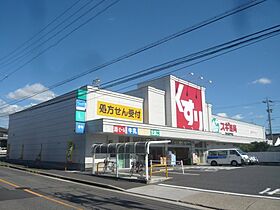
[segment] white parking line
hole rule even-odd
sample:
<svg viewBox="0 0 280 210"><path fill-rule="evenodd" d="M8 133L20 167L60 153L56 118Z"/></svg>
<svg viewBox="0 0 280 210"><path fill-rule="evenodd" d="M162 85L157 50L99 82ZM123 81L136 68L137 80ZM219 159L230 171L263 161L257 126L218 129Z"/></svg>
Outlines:
<svg viewBox="0 0 280 210"><path fill-rule="evenodd" d="M201 174L189 173L184 173L184 174L181 172L182 173L178 172L170 172L168 173L174 174L187 175L199 175Z"/></svg>
<svg viewBox="0 0 280 210"><path fill-rule="evenodd" d="M215 193L222 194L230 195L241 196L248 197L259 198L263 198L275 200L280 200L280 197L263 196L259 195L244 194L240 193L235 193L222 191L210 190L197 188L189 187L179 186L175 185L163 184L159 184L157 185L166 187L182 189L191 190L203 192Z"/></svg>
<svg viewBox="0 0 280 210"><path fill-rule="evenodd" d="M226 167L222 166L214 167L213 166L209 167L205 166L207 167L203 166L186 166L188 167L184 167L184 169L190 171L188 170L205 171L209 171L213 172L211 171L227 170L231 170L243 168L241 167Z"/></svg>
<svg viewBox="0 0 280 210"><path fill-rule="evenodd" d="M280 194L280 189L276 189L272 191L271 190L270 192L271 188L266 188L266 189L258 193L261 194L268 194L269 195Z"/></svg>

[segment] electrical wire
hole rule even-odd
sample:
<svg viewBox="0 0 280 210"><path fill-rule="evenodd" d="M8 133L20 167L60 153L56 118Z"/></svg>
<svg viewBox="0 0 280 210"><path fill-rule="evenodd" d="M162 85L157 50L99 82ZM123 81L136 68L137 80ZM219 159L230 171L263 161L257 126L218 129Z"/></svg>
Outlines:
<svg viewBox="0 0 280 210"><path fill-rule="evenodd" d="M34 51L37 49L40 49L40 47L62 33L63 32L68 28L78 21L90 12L97 8L100 5L106 1L104 0L103 0L95 4L87 10L82 14L69 23L54 34L48 38L31 49L22 55L21 56L20 54L28 49L34 45L39 42L49 34L54 31L70 19L78 13L84 8L93 2L91 1L89 1L72 14L64 19L62 22L57 25L52 29L45 34L44 34L36 40L24 48L16 54L14 56L20 55L20 56L17 57L13 59L7 63L5 62L0 63L1 68L2 68L11 64L29 55Z"/></svg>
<svg viewBox="0 0 280 210"><path fill-rule="evenodd" d="M54 41L56 42L52 44L48 47L41 51L36 55L18 67L10 72L0 79L0 82L2 82L7 79L12 75L21 69L25 66L33 61L52 48L58 45L58 44L69 36L76 31L88 23L92 20L100 15L106 11L111 7L120 1L121 0L117 0L115 1L104 8L95 15L79 25L75 28L69 32L65 35L60 38L61 39ZM43 42L34 48L28 51L29 55L35 48L38 48L48 41L50 40L59 34L63 29L53 35ZM106 0L103 0L96 5L93 7L95 8L105 1ZM71 25L68 24L65 28ZM92 7L90 10L91 11Z"/></svg>
<svg viewBox="0 0 280 210"><path fill-rule="evenodd" d="M143 70L133 73L134 76L130 75L113 80L109 82L105 83L101 86L104 89L112 87L121 84L135 80L148 74L151 74L150 70L157 71L161 71L167 67L165 66L162 67L163 63L162 65L158 65L155 67L161 67L159 68L154 69L154 67L146 69L145 71ZM227 49L246 43L246 44L246 46L253 44L273 36L279 35L279 33L278 33L280 29L277 29L277 30L260 35L256 37L251 38L244 41L244 40L234 44L235 45L228 45L229 42L224 43L225 47L219 49L222 51L226 48ZM77 96L76 95L68 97L54 100L53 102L46 102L39 105L34 106L33 108L38 108L61 102L67 100L72 99ZM214 52L208 52L208 50L206 50L206 55L211 54ZM199 55L198 58L201 58L202 55L199 53L193 53ZM181 61L178 63L182 63L181 59L175 59L177 62L177 60ZM191 56L191 60L194 60L195 58ZM173 59L172 64L175 66L173 62L174 61ZM169 66L169 62L163 64L168 64ZM244 37L248 38L248 35ZM213 51L217 53L217 50ZM31 108L27 109L31 111ZM271 36L266 36L269 34ZM265 30L261 30L262 32ZM253 33L254 35L257 33ZM251 42L251 43L248 43L246 42L250 42ZM221 46L223 45L219 45L217 46ZM187 62L188 60L184 61ZM34 97L34 94L33 96L30 97ZM240 39L241 38L237 39L240 40ZM255 42L252 42L252 40ZM4 108L2 107L0 107L0 108ZM277 32L276 34L274 33ZM187 57L189 56L184 56Z"/></svg>
<svg viewBox="0 0 280 210"><path fill-rule="evenodd" d="M191 32L205 26L215 22L224 18L232 15L247 9L260 4L266 1L267 0L257 1L255 0L237 7L231 10L225 12L219 15L202 22L191 27L186 28L180 31L170 35L150 44L131 52L112 60L97 67L89 70L89 73L85 72L84 71L85 75L104 68L104 67L108 66L135 55L152 48L183 35ZM15 73L47 51L58 44L59 43L52 45L46 49L42 51L34 57L8 74L0 80L0 82L3 81Z"/></svg>
<svg viewBox="0 0 280 210"><path fill-rule="evenodd" d="M60 14L56 17L49 23L44 27L40 30L27 40L25 41L13 50L11 51L6 55L0 58L0 61L4 60L8 57L9 57L14 54L14 53L20 49L35 38L36 37L44 31L50 26L58 20L69 11L81 1L82 0L77 0L79 1L74 2L70 7L65 10Z"/></svg>
<svg viewBox="0 0 280 210"><path fill-rule="evenodd" d="M236 49L229 49L236 46L238 50L239 49L269 38L270 38L279 34L279 29L263 34L262 33L269 31L273 29L279 28L280 24L266 29L259 31L225 43L194 53L188 55L156 66L143 70L134 73L105 83L107 89L110 87L110 83L113 83L118 82L118 84L122 84L126 80L128 76L133 77L137 79L138 74L142 73L141 77L146 76L149 74L155 73L166 69L183 63L192 61L196 59L200 59L206 56L228 49L230 53ZM71 78L55 84L51 86L47 89L36 93L30 96L23 98L11 103L16 104L30 98L60 86L64 84L79 78L80 77L76 75ZM257 35L262 34L247 40L242 40ZM0 108L4 108L10 105L5 105ZM238 47L237 46L245 43L245 45ZM169 64L163 68L161 66L165 65ZM228 52L225 52L220 54L222 55ZM252 42L247 44L246 42ZM219 56L213 56L213 58Z"/></svg>

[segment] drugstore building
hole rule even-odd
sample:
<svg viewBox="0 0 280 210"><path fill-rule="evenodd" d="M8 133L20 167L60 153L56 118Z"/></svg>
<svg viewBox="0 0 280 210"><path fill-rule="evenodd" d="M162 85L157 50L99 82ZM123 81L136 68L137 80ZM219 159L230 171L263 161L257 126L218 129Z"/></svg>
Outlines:
<svg viewBox="0 0 280 210"><path fill-rule="evenodd" d="M138 84L136 89L124 94L101 89L91 86L86 86L20 112L10 115L9 123L8 158L12 161L33 161L48 164L65 165L65 161L70 162L73 167L85 169L92 166L91 145L98 143L134 142L154 140L171 140L171 143L166 146L153 147L151 158L156 160L170 151L176 154L177 160L183 160L185 164L194 164L205 163L205 152L211 148L219 148L232 147L236 144L244 144L259 141L265 141L265 127L218 116L212 114L212 105L207 103L205 88L171 75ZM123 167L127 167L128 161L123 161Z"/></svg>

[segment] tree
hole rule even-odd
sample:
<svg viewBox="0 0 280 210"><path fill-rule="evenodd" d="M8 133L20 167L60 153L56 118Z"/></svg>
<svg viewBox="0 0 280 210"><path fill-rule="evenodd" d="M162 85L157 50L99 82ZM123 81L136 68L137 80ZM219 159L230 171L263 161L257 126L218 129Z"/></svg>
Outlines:
<svg viewBox="0 0 280 210"><path fill-rule="evenodd" d="M245 152L264 152L268 150L270 146L270 145L265 142L253 142L250 144L241 144L240 143L239 148Z"/></svg>

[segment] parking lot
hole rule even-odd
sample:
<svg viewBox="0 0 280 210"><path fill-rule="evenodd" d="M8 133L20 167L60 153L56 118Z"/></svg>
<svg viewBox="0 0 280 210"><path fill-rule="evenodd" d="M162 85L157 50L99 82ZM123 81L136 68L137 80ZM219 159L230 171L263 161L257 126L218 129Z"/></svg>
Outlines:
<svg viewBox="0 0 280 210"><path fill-rule="evenodd" d="M166 186L182 188L182 187L200 189L212 191L220 191L225 192L245 194L252 195L267 196L280 197L280 181L279 177L280 173L280 166L270 166L255 165L251 166L237 167L223 166L219 166L215 167L211 166L197 166L185 167L184 174L178 170L179 171L170 171L169 175L174 178L163 183Z"/></svg>

